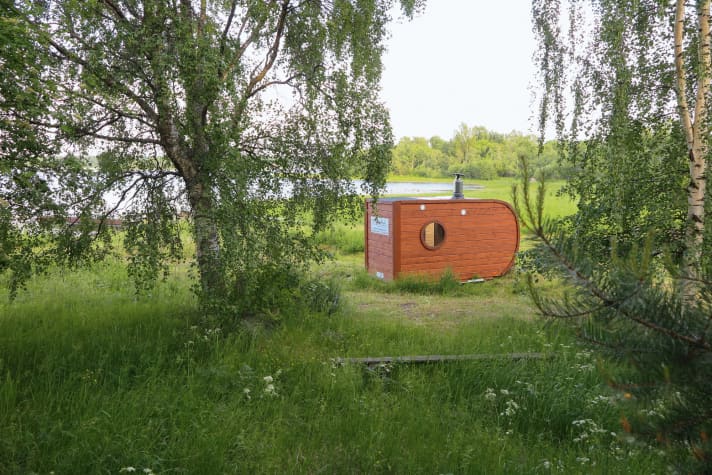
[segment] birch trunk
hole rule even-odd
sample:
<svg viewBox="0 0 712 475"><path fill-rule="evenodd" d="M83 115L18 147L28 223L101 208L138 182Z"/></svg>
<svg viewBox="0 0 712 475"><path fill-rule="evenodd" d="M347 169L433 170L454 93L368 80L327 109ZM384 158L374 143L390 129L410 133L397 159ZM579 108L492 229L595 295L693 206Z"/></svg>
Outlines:
<svg viewBox="0 0 712 475"><path fill-rule="evenodd" d="M687 143L689 163L688 207L682 290L683 298L692 304L697 295L700 266L702 255L704 231L704 207L706 195L706 178L705 174L708 149L707 103L710 84L711 65L710 54L710 0L703 1L698 4L697 19L699 47L695 104L694 116L687 103L687 86L685 76L683 44L684 38L684 20L685 0L677 0L674 32L675 48L676 91L680 117Z"/></svg>
<svg viewBox="0 0 712 475"><path fill-rule="evenodd" d="M196 258L199 271L201 288L204 297L219 296L223 293L224 285L220 252L220 244L218 228L214 215L213 201L208 187L199 181L188 187L188 198L192 209L193 219L193 231L196 247Z"/></svg>
<svg viewBox="0 0 712 475"><path fill-rule="evenodd" d="M224 289L224 281L220 256L220 246L218 226L214 213L214 202L208 179L201 174L201 169L194 150L189 149L181 138L176 125L169 112L165 112L161 117L158 128L161 138L161 143L168 156L179 172L186 186L187 195L193 218L193 235L196 247L196 259L199 273L200 285L204 297L219 296ZM201 147L206 155L205 142L200 135L197 141Z"/></svg>

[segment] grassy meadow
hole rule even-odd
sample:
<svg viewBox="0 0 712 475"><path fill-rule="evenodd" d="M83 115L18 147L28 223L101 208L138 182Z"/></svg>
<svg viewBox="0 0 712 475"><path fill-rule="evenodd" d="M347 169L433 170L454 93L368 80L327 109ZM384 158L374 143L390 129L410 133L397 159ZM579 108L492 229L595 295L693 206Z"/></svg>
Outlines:
<svg viewBox="0 0 712 475"><path fill-rule="evenodd" d="M504 201L511 202L512 185L519 182L512 178L499 178L491 180L465 179L465 185L478 185L482 187L481 189L471 190L465 190L465 198L499 199ZM576 202L565 196L559 196L559 192L566 182L562 180L552 180L546 182L545 186L546 190L546 213L549 217L556 218L566 216L572 214L576 211ZM396 177L389 177L389 181L398 182L442 182L452 183L452 179L435 179L413 176L398 176ZM534 183L532 189L538 184Z"/></svg>
<svg viewBox="0 0 712 475"><path fill-rule="evenodd" d="M120 261L115 259L74 273L57 270L36 279L12 302L0 293L0 473L76 474L81 473L401 473L405 474L534 473L663 473L676 464L678 453L642 443L623 430L621 418L637 409L634 402L603 384L601 361L578 345L567 329L538 320L516 272L487 283L463 286L445 278L433 284L409 278L390 284L368 277L363 270L363 230L360 224L344 225L318 236L337 258L313 269L313 277L342 289L337 311L283 313L278 325L249 321L228 332L200 315L191 292L186 264L176 265L171 277L148 294L137 297ZM411 365L399 364L372 367L338 362L341 357L420 355L427 354L500 354L540 351L547 358L516 361L501 359Z"/></svg>

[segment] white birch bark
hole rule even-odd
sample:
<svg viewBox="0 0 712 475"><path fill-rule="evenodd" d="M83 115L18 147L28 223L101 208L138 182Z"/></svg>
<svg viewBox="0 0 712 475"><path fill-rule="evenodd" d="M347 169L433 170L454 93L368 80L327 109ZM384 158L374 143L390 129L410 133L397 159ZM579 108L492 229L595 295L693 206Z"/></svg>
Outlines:
<svg viewBox="0 0 712 475"><path fill-rule="evenodd" d="M683 268L684 278L682 287L683 297L689 302L693 302L697 293L697 282L702 255L704 232L704 206L706 195L706 162L708 151L708 139L709 131L707 113L707 103L710 86L711 70L710 39L710 0L706 0L698 4L697 19L699 47L694 115L690 110L687 100L687 87L684 64L684 28L685 0L677 0L674 33L674 44L677 100L680 118L687 142L690 181L687 188L688 202L687 227Z"/></svg>

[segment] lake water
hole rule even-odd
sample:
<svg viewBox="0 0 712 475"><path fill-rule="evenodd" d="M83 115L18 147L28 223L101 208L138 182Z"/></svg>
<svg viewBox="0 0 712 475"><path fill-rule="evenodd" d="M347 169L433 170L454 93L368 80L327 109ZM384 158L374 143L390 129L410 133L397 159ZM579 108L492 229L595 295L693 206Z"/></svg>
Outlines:
<svg viewBox="0 0 712 475"><path fill-rule="evenodd" d="M446 194L449 196L452 194L454 187L452 183L416 182L387 182L384 194L389 195L409 196L421 194L442 193ZM482 189L484 186L476 185L472 185L464 184L464 191Z"/></svg>
<svg viewBox="0 0 712 475"><path fill-rule="evenodd" d="M453 182L388 182L382 195L386 195L407 197L425 194L437 194L443 197L451 197L453 190ZM104 196L108 209L115 207L120 198L120 192L113 191L108 193ZM484 188L480 185L464 184L464 190L475 190ZM357 190L360 190L362 182L359 180L353 180ZM123 205L118 207L117 211L121 212L126 210L127 206ZM289 187L286 187L281 190L286 195L290 194ZM187 209L187 204L183 202L180 206ZM174 181L175 187L180 187L180 183Z"/></svg>

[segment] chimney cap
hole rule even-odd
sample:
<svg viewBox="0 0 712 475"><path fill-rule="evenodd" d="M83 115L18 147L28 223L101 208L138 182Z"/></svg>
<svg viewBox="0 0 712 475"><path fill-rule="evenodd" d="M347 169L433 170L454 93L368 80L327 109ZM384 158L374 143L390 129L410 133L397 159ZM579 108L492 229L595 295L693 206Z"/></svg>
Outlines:
<svg viewBox="0 0 712 475"><path fill-rule="evenodd" d="M464 184L461 178L465 175L462 173L452 173L456 178L454 182L454 191L451 199L464 199Z"/></svg>

